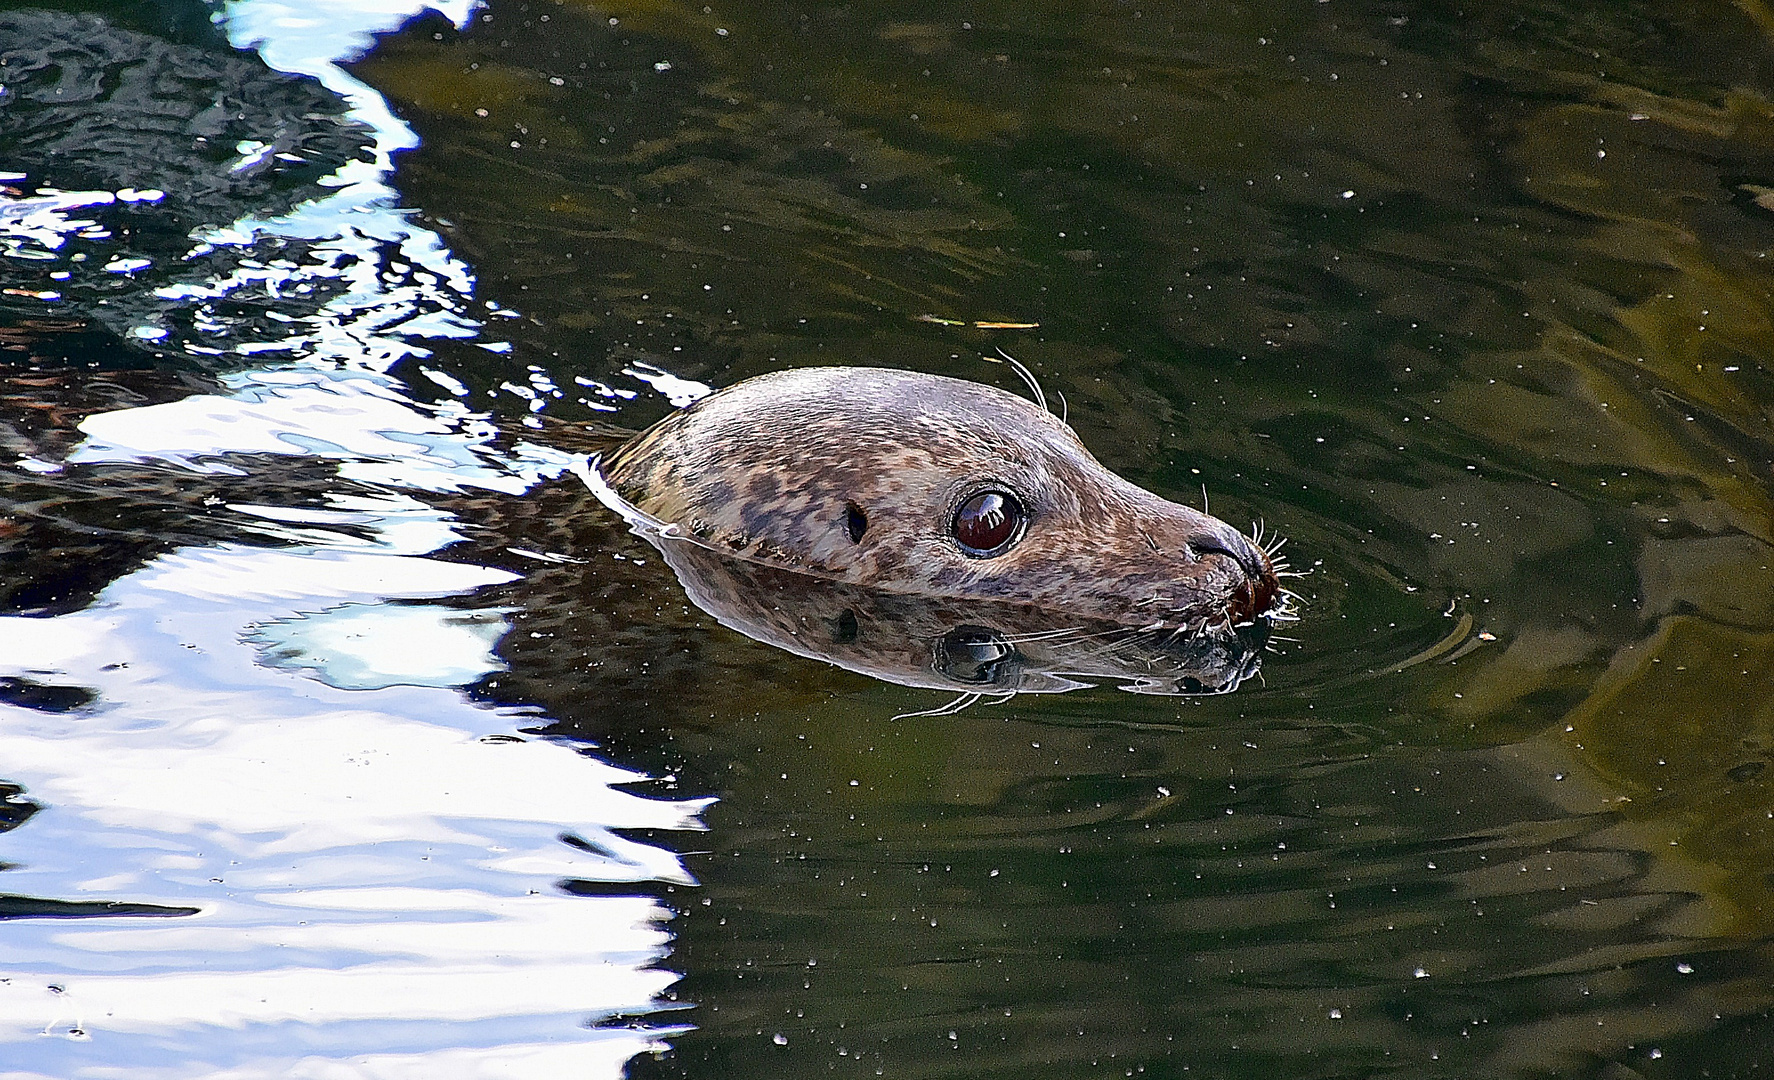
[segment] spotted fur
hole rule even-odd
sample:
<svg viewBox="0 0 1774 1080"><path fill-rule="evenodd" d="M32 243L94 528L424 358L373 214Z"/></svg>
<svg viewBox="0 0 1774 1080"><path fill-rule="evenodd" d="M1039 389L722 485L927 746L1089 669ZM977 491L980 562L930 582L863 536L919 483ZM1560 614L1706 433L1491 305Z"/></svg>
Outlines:
<svg viewBox="0 0 1774 1080"><path fill-rule="evenodd" d="M762 375L702 399L632 439L599 463L604 483L641 514L686 532L714 550L795 572L882 591L1022 604L1127 626L1200 628L1250 623L1276 612L1283 596L1269 558L1251 539L1217 519L1149 493L1103 468L1062 421L1023 399L988 386L923 374L870 368L812 368ZM971 556L950 533L960 503L984 489L1009 490L1028 514L1022 538L994 558ZM860 539L853 539L853 507L867 518Z"/></svg>

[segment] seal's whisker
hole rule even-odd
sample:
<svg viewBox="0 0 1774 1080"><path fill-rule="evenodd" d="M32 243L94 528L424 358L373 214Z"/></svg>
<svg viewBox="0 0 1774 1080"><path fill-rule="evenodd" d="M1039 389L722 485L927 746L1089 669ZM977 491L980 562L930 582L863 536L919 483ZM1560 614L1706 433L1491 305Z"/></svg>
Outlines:
<svg viewBox="0 0 1774 1080"><path fill-rule="evenodd" d="M1102 636L1103 650L1097 655L1105 655L1123 650L1128 645L1163 648L1169 646L1177 637L1190 633L1187 626L1173 626L1155 625L1141 628L1127 628L1118 634Z"/></svg>
<svg viewBox="0 0 1774 1080"><path fill-rule="evenodd" d="M1137 640L1140 635L1151 632L1153 628L1116 627L1094 632L1084 632L1079 628L1026 635L1014 640L1031 641L1043 640L1063 642L1065 661L1071 664L1089 664L1103 658L1118 658L1125 661L1127 646ZM1144 661L1149 664L1156 662L1148 658Z"/></svg>
<svg viewBox="0 0 1774 1080"><path fill-rule="evenodd" d="M1300 621L1300 609L1303 605L1303 601L1297 594L1282 588L1278 593L1277 601L1267 616L1271 623L1290 622Z"/></svg>
<svg viewBox="0 0 1774 1080"><path fill-rule="evenodd" d="M1077 634L1068 645L1081 656L1096 656L1105 655L1119 650L1127 643L1146 631L1142 629L1127 627L1121 627L1110 630Z"/></svg>
<svg viewBox="0 0 1774 1080"><path fill-rule="evenodd" d="M899 714L890 719L895 720L924 717L937 717L953 715L962 711L983 699L987 695L971 691L963 693L945 705L936 708Z"/></svg>
<svg viewBox="0 0 1774 1080"><path fill-rule="evenodd" d="M995 348L996 353L1002 360L1010 365L1028 386L1034 396L1035 401L1043 411L1050 411L1045 395L1039 383L1031 371L1021 363L1001 348ZM986 357L987 360L993 362L990 357Z"/></svg>
<svg viewBox="0 0 1774 1080"><path fill-rule="evenodd" d="M1192 626L1185 624L1180 624L1170 631L1160 642L1161 646L1167 647L1181 640L1186 642L1198 636L1205 628L1205 623Z"/></svg>
<svg viewBox="0 0 1774 1080"><path fill-rule="evenodd" d="M1079 640L1083 644L1099 646L1095 652L1086 655L1095 656L1109 655L1121 650L1127 643L1134 640L1143 634L1151 632L1149 628L1119 628L1115 630L1082 636Z"/></svg>
<svg viewBox="0 0 1774 1080"><path fill-rule="evenodd" d="M1024 644L1058 639L1077 634L1080 628L1076 627L1071 627L1044 631L1032 631L1024 634L1006 635L1002 639L1009 644Z"/></svg>
<svg viewBox="0 0 1774 1080"><path fill-rule="evenodd" d="M1091 633L1083 633L1077 627L1070 630L1027 635L1017 640L1027 641L1052 640L1069 637L1068 649L1074 652L1078 658L1091 658L1112 653L1120 647L1121 643L1140 631L1129 628L1118 628Z"/></svg>

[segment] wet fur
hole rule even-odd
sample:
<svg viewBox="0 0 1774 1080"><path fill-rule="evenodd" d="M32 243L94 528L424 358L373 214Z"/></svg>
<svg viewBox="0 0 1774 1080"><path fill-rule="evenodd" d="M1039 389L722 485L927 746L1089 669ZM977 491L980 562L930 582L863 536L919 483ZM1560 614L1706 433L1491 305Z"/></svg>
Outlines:
<svg viewBox="0 0 1774 1080"><path fill-rule="evenodd" d="M1207 627L1248 623L1273 611L1283 597L1267 553L1224 522L1139 489L1100 466L1065 423L1023 399L989 386L917 373L865 368L812 368L760 376L703 399L642 433L599 463L608 486L639 511L732 556L877 590L1026 604L1131 626ZM1022 539L996 558L971 557L951 537L948 524L961 501L990 486L1006 488L1019 499L1029 518ZM860 540L851 539L852 507L867 518Z"/></svg>

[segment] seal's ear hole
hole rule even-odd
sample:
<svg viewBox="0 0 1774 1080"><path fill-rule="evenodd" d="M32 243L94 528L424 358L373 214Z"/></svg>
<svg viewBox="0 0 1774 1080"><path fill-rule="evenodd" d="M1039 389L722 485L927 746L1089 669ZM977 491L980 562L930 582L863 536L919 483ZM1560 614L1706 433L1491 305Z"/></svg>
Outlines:
<svg viewBox="0 0 1774 1080"><path fill-rule="evenodd" d="M868 520L865 512L854 503L846 502L846 527L849 537L853 543L859 543L868 528Z"/></svg>
<svg viewBox="0 0 1774 1080"><path fill-rule="evenodd" d="M976 557L990 557L1001 553L1020 537L1025 520L1024 511L1014 496L1002 490L987 490L972 495L959 506L951 524L951 532L966 554Z"/></svg>
<svg viewBox="0 0 1774 1080"><path fill-rule="evenodd" d="M834 623L834 644L852 644L856 642L859 636L859 623L853 609L846 608L839 615Z"/></svg>

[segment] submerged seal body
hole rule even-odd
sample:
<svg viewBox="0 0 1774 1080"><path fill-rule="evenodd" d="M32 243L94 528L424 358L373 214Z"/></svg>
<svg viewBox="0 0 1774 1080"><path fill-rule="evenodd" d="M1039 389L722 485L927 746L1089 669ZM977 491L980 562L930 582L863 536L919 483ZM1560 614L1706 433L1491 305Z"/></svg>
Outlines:
<svg viewBox="0 0 1774 1080"><path fill-rule="evenodd" d="M701 399L646 430L598 462L598 472L610 491L645 519L730 556L875 590L1026 605L1130 627L1228 628L1276 614L1284 598L1268 555L1249 538L1217 519L1149 493L1103 468L1064 422L1020 397L980 384L911 372L866 368L810 368L758 376Z"/></svg>

